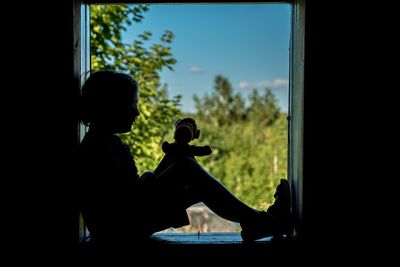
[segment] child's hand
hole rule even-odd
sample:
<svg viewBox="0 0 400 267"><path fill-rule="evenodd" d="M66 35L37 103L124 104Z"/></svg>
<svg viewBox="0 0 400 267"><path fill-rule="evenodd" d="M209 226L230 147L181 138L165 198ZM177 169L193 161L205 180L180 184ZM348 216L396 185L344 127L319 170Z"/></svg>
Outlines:
<svg viewBox="0 0 400 267"><path fill-rule="evenodd" d="M167 154L168 153L170 152L170 144L166 141L165 140L162 144L162 148L163 152Z"/></svg>
<svg viewBox="0 0 400 267"><path fill-rule="evenodd" d="M208 155L212 154L212 150L210 146L208 145L205 146L205 151L206 155Z"/></svg>

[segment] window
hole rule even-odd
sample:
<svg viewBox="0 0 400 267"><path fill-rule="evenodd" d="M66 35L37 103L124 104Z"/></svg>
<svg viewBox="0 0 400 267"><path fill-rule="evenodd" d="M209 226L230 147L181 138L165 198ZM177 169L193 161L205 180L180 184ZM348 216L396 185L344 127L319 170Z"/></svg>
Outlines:
<svg viewBox="0 0 400 267"><path fill-rule="evenodd" d="M289 84L288 119L289 123L288 130L289 130L288 137L289 142L288 153L288 177L292 185L294 202L294 211L300 225L302 218L302 140L303 96L303 78L304 36L304 1L291 1L291 25L290 48ZM82 5L80 14L81 20L81 53L80 62L82 62L81 69L81 73L85 73L88 68L87 48L88 44L88 5ZM89 3L111 3L114 1L89 1ZM201 72L200 68L196 66L192 66L192 72ZM242 86L247 86L244 80ZM287 4L287 1L282 2ZM116 2L121 3L121 1Z"/></svg>

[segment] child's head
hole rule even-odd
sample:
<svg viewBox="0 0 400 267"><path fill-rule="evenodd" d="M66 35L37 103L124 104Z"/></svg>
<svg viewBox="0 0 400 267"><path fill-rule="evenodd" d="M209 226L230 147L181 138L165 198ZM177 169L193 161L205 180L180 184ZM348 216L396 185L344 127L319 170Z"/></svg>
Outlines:
<svg viewBox="0 0 400 267"><path fill-rule="evenodd" d="M177 143L188 143L193 140L199 138L200 132L201 131L197 129L197 126L195 120L191 118L183 118L185 119L180 119L176 121L175 125L175 129L174 138Z"/></svg>
<svg viewBox="0 0 400 267"><path fill-rule="evenodd" d="M138 85L136 81L128 75L112 71L99 71L91 74L82 88L81 107L81 121L86 125L93 126L93 125L108 129L114 133L129 132L136 117L140 114L137 107L138 99Z"/></svg>

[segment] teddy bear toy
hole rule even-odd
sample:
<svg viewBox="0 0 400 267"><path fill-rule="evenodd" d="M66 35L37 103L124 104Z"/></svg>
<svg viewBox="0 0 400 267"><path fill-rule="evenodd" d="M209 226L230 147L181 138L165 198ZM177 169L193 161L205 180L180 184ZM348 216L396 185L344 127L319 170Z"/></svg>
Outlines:
<svg viewBox="0 0 400 267"><path fill-rule="evenodd" d="M175 124L174 141L173 143L163 142L162 149L165 154L169 154L175 157L188 157L203 156L210 155L212 152L210 146L198 146L188 144L193 140L198 139L200 135L200 131L197 127L196 121L192 118L185 118L181 119L178 119Z"/></svg>

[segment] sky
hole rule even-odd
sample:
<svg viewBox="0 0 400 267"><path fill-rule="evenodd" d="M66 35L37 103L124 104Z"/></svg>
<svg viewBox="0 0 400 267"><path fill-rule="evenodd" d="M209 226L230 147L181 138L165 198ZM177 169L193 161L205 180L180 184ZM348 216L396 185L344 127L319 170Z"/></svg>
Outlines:
<svg viewBox="0 0 400 267"><path fill-rule="evenodd" d="M290 16L290 5L286 4L159 4L150 5L150 9L144 15L143 21L139 24L133 24L123 36L123 42L132 42L142 31L149 31L153 33L152 41L156 43L165 30L170 30L176 35L171 45L172 53L177 62L173 67L175 71L165 70L161 73L161 83L167 84L169 96L182 95L181 108L184 112L194 112L195 108L193 100L193 94L201 97L212 92L215 75L221 75L229 79L235 93L240 92L245 98L254 89L261 90L268 86L276 96L283 111L287 111L288 102Z"/></svg>

